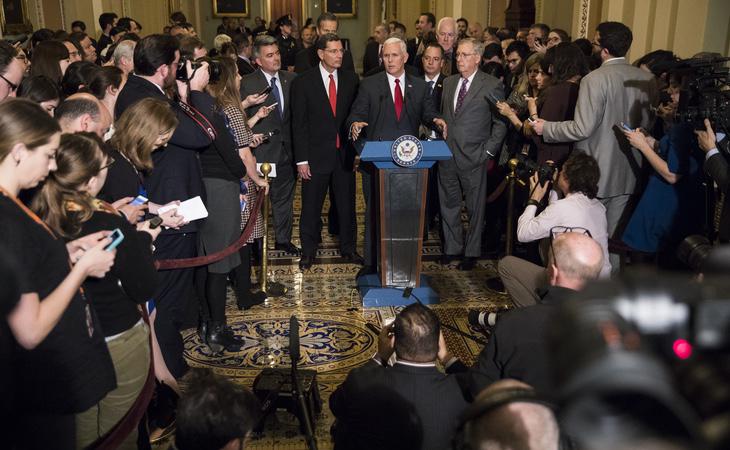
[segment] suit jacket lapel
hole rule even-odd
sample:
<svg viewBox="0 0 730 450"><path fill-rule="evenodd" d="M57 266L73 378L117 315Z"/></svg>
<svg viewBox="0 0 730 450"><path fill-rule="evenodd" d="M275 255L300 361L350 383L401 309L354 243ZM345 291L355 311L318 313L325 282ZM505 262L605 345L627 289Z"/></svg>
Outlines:
<svg viewBox="0 0 730 450"><path fill-rule="evenodd" d="M483 81L480 76L479 69L477 69L477 72L468 87L467 93L463 100L462 107L459 112L460 113L464 110L465 106L474 98L478 95L478 93L483 85ZM461 78L458 78L457 86L461 87Z"/></svg>
<svg viewBox="0 0 730 450"><path fill-rule="evenodd" d="M446 102L446 106L449 114L453 117L454 115L454 100L459 82L458 84L459 79L455 79L454 82L444 82L444 92L442 93L444 101Z"/></svg>

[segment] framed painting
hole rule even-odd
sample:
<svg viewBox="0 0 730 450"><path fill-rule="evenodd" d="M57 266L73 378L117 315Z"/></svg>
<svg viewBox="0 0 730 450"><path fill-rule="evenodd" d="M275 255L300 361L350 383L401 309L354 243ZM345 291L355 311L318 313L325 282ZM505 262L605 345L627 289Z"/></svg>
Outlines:
<svg viewBox="0 0 730 450"><path fill-rule="evenodd" d="M324 0L324 11L332 13L339 17L350 18L356 17L357 9L357 0Z"/></svg>
<svg viewBox="0 0 730 450"><path fill-rule="evenodd" d="M249 17L249 0L213 0L213 15L217 17Z"/></svg>
<svg viewBox="0 0 730 450"><path fill-rule="evenodd" d="M4 35L12 35L32 32L32 27L27 18L27 6L24 0L0 0L0 21L2 25L2 31Z"/></svg>

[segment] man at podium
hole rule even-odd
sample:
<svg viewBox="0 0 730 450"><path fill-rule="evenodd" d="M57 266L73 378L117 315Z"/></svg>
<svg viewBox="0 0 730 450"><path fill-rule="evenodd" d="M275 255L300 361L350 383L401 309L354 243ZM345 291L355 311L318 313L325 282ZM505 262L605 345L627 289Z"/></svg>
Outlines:
<svg viewBox="0 0 730 450"><path fill-rule="evenodd" d="M432 100L428 87L423 79L406 74L404 67L408 57L406 44L401 38L393 37L384 41L382 58L385 71L362 80L358 93L347 120L347 124L352 141L358 141L356 147L360 153L365 141L392 141L403 135L417 136L421 124L439 131L446 137L446 123L439 117L437 109ZM357 277L375 272L377 252L372 248L375 241L371 206L374 190L372 175L374 171L372 167L362 167L361 171L364 197L366 204L365 222L364 267L358 272Z"/></svg>

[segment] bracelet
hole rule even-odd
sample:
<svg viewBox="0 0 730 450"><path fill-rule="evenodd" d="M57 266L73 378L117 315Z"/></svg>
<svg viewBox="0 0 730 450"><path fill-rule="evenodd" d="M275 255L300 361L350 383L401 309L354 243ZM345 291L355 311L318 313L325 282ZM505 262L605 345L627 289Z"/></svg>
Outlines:
<svg viewBox="0 0 730 450"><path fill-rule="evenodd" d="M529 199L527 203L527 206L531 206L532 205L538 207L540 203L536 200L532 199Z"/></svg>

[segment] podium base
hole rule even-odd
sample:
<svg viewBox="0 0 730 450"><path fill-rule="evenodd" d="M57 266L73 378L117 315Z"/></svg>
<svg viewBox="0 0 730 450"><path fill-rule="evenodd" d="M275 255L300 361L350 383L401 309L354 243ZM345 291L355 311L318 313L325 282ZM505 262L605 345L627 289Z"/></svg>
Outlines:
<svg viewBox="0 0 730 450"><path fill-rule="evenodd" d="M370 274L359 277L357 281L358 289L363 303L363 307L404 306L417 302L413 295L407 298L403 296L403 288L389 287L381 287L380 278L378 274ZM436 304L440 303L438 294L429 286L426 275L420 275L420 287L412 289L412 294L416 296L423 304Z"/></svg>

